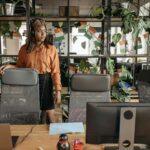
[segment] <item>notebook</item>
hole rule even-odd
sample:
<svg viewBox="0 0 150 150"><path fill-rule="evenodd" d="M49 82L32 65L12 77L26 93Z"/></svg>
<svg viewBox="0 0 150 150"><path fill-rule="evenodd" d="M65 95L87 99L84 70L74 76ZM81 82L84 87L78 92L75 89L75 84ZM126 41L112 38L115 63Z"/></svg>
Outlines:
<svg viewBox="0 0 150 150"><path fill-rule="evenodd" d="M84 127L82 122L68 122L70 123L66 122L64 123L51 123L49 127L49 134L58 134L67 133L65 134L72 133L84 133Z"/></svg>
<svg viewBox="0 0 150 150"><path fill-rule="evenodd" d="M10 125L8 124L0 124L0 150L12 150L13 148L12 140L11 136Z"/></svg>

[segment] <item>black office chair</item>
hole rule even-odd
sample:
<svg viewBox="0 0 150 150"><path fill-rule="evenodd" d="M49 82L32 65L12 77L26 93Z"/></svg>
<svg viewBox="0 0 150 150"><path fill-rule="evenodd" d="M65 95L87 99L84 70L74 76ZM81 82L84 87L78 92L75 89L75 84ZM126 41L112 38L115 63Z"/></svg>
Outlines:
<svg viewBox="0 0 150 150"><path fill-rule="evenodd" d="M36 71L32 69L29 69L19 68L17 69L9 69L5 70L4 74L2 77L1 95L0 108L0 122L2 123L21 124L35 124L40 122L40 113L39 94L39 84L38 75Z"/></svg>
<svg viewBox="0 0 150 150"><path fill-rule="evenodd" d="M110 77L109 75L105 75L87 74L75 74L72 76L71 83L71 90L69 108L69 122L81 122L85 123L86 121L86 103L89 102L109 102L111 101L110 94Z"/></svg>
<svg viewBox="0 0 150 150"><path fill-rule="evenodd" d="M143 102L148 103L150 102L150 70L141 70L138 76L138 82L137 80L139 98L139 102Z"/></svg>

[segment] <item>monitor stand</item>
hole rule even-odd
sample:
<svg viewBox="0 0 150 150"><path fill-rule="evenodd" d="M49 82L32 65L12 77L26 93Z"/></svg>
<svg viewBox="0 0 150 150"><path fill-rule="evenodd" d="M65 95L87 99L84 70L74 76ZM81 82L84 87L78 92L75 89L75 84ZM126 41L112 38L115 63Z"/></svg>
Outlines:
<svg viewBox="0 0 150 150"><path fill-rule="evenodd" d="M105 147L104 150L120 150L119 147L115 146L111 147L107 146L109 147ZM150 150L150 149L141 149L140 147L136 146L135 146L133 150Z"/></svg>
<svg viewBox="0 0 150 150"><path fill-rule="evenodd" d="M150 150L150 149L141 148L140 146L135 146L134 144L135 128L136 109L137 108L131 107L123 107L125 108L121 108L120 117L120 122L119 139L119 146L108 146L103 149L106 150Z"/></svg>

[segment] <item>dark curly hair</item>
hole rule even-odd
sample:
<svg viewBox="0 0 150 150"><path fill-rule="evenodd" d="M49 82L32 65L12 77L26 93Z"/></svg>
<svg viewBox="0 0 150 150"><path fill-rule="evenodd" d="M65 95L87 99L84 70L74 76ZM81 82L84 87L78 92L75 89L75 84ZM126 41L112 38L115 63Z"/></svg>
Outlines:
<svg viewBox="0 0 150 150"><path fill-rule="evenodd" d="M28 53L31 52L34 47L36 43L35 35L34 32L35 34L35 29L41 27L41 26L45 26L46 30L47 30L46 24L44 20L39 18L34 18L36 19L32 19L30 22L29 31L29 33L27 41L27 51ZM47 48L49 44L51 44L49 41L48 36L49 35L47 35L44 41L44 44Z"/></svg>

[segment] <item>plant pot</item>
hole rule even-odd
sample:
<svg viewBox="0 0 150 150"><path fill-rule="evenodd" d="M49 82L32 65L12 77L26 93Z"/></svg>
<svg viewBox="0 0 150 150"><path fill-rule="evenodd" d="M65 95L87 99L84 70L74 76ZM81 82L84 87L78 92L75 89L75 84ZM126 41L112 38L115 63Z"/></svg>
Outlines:
<svg viewBox="0 0 150 150"><path fill-rule="evenodd" d="M129 5L129 3L127 2L122 2L121 5L122 7L127 9Z"/></svg>
<svg viewBox="0 0 150 150"><path fill-rule="evenodd" d="M2 8L2 15L14 15L15 5L16 4L10 3L5 3L3 8L3 5Z"/></svg>
<svg viewBox="0 0 150 150"><path fill-rule="evenodd" d="M3 5L4 4L0 3L0 15L4 15Z"/></svg>

